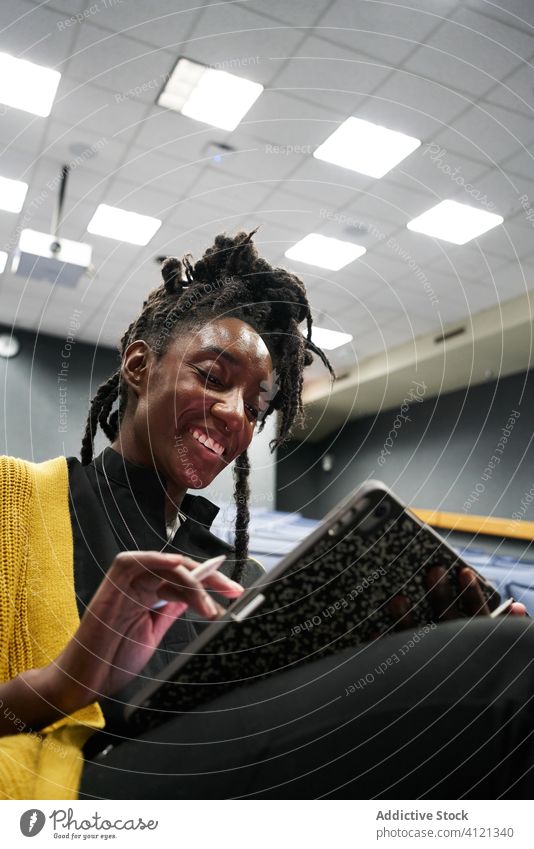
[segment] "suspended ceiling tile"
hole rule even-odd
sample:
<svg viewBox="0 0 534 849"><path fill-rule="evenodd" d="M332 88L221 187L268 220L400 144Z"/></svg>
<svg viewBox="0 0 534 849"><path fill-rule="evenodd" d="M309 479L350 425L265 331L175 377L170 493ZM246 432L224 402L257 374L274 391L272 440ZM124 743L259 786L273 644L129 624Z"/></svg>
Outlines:
<svg viewBox="0 0 534 849"><path fill-rule="evenodd" d="M491 205L491 201L484 188L482 175L486 174L488 169L483 165L460 157L456 154L447 150L437 143L425 146L420 154L401 164L391 176L391 180L401 189L408 189L426 194L426 207L429 208L444 199L452 199L472 205L477 205L490 211L494 209Z"/></svg>
<svg viewBox="0 0 534 849"><path fill-rule="evenodd" d="M406 187L400 188L392 181L384 178L375 182L367 190L364 197L362 197L360 202L363 207L367 198L377 207L377 212L382 218L397 221L400 226L404 226L423 209L428 206L432 205L432 201L423 189L418 186L413 190Z"/></svg>
<svg viewBox="0 0 534 849"><path fill-rule="evenodd" d="M75 201L79 201L84 204L91 204L96 203L103 193L108 182L108 178L89 169L84 161L79 165L72 163L67 182L67 187L64 205L64 212L67 216ZM32 186L39 192L46 191L56 200L58 196L62 166L65 163L61 160L42 156L37 161L32 176Z"/></svg>
<svg viewBox="0 0 534 849"><path fill-rule="evenodd" d="M444 150L446 161L457 162L460 166L469 159L471 164L478 162L483 169L498 168L500 163L495 160L496 155L502 160L515 154L519 148L511 134L499 128L499 134L495 131L496 123L488 116L475 109L471 109L469 116L464 115L461 124L454 123L449 127L441 131L434 139L434 143ZM488 131L493 135L488 140Z"/></svg>
<svg viewBox="0 0 534 849"><path fill-rule="evenodd" d="M358 117L381 124L389 128L418 138L424 142L431 141L434 135L451 122L466 106L465 100L446 87L417 74L401 68L366 99L358 110ZM418 152L416 151L404 161L407 162Z"/></svg>
<svg viewBox="0 0 534 849"><path fill-rule="evenodd" d="M499 78L513 70L532 53L531 36L501 24L460 5L440 27L406 62L406 68L424 77L428 77L469 96L479 97L492 88Z"/></svg>
<svg viewBox="0 0 534 849"><path fill-rule="evenodd" d="M177 198L181 196L193 177L199 173L194 164L163 156L156 151L152 152L147 150L134 147L130 147L126 153L124 160L116 171L116 178L144 186L151 191L159 191L172 197Z"/></svg>
<svg viewBox="0 0 534 849"><path fill-rule="evenodd" d="M148 5L120 0L100 0L98 15L91 16L87 19L100 28L126 36L131 39L161 47L180 43L188 34L202 13L202 2L182 4L188 8L178 9L175 0L160 0L156 3Z"/></svg>
<svg viewBox="0 0 534 849"><path fill-rule="evenodd" d="M534 181L534 152L530 149L522 149L517 151L510 149L510 156L507 160L503 168L513 181L517 183L518 187L523 185L527 186L527 192ZM519 181L515 180L519 177Z"/></svg>
<svg viewBox="0 0 534 849"><path fill-rule="evenodd" d="M190 199L229 210L244 212L254 209L269 193L273 187L273 181L252 180L252 181L225 174L210 166L202 169L197 178L186 191L182 199L186 204Z"/></svg>
<svg viewBox="0 0 534 849"><path fill-rule="evenodd" d="M218 171L244 179L253 180L259 177L263 180L273 180L273 186L287 177L310 155L311 147L306 145L295 148L273 145L242 135L234 135L231 141L236 150L228 153L223 152L220 159L216 156L211 156L206 164Z"/></svg>
<svg viewBox="0 0 534 849"><path fill-rule="evenodd" d="M19 0L15 3L4 0L0 7L0 50L19 58L62 71L71 51L74 38L73 28L64 25L65 14L43 4L36 5L23 0Z"/></svg>
<svg viewBox="0 0 534 849"><path fill-rule="evenodd" d="M273 79L270 87L304 99L329 110L336 111L342 118L356 113L363 98L376 89L391 74L390 70L364 56L360 56L356 47L344 47L334 44L330 41L310 35L301 46L297 55L290 57L286 64Z"/></svg>
<svg viewBox="0 0 534 849"><path fill-rule="evenodd" d="M523 60L527 59L532 55L533 15L531 3L528 16L530 23L513 17L516 0L512 0L503 6L501 16L499 4L474 2L460 3L450 17L453 23L452 38L450 30L443 40L449 37L452 50L461 50L461 55L469 57L479 65L500 78L516 69ZM520 16L525 10L525 4L520 3ZM508 9L511 14L507 20L504 15Z"/></svg>
<svg viewBox="0 0 534 849"><path fill-rule="evenodd" d="M534 113L533 103L534 83L534 63L531 55L528 61L523 62L513 73L498 83L486 96L487 100L505 108L511 109L531 117Z"/></svg>
<svg viewBox="0 0 534 849"><path fill-rule="evenodd" d="M110 137L122 143L128 143L140 129L147 110L147 104L134 97L116 97L109 89L63 76L60 83L52 114L55 119L67 124L77 124L106 137Z"/></svg>
<svg viewBox="0 0 534 849"><path fill-rule="evenodd" d="M476 180L476 192L473 198L473 204L501 215L505 218L505 222L517 214L523 212L524 195L534 196L534 173L527 179L512 172L506 164L498 169L487 169L483 176Z"/></svg>
<svg viewBox="0 0 534 849"><path fill-rule="evenodd" d="M285 145L318 146L340 125L340 118L338 114L316 104L306 102L283 92L266 90L240 124L240 128L248 135L274 145ZM231 144L231 135L228 140Z"/></svg>
<svg viewBox="0 0 534 849"><path fill-rule="evenodd" d="M262 0L252 0L246 3L246 8L264 17L271 18L276 21L284 22L296 28L306 30L311 28L312 24L318 20L330 4L331 0L307 0L305 5L298 3L287 3L286 0L272 0L268 5Z"/></svg>
<svg viewBox="0 0 534 849"><path fill-rule="evenodd" d="M172 110L156 106L155 99L152 108L149 112L135 140L136 147L143 148L179 161L195 161L205 159L209 154L209 144L229 141L227 132L191 119Z"/></svg>
<svg viewBox="0 0 534 849"><path fill-rule="evenodd" d="M435 16L420 9L415 10L403 5L396 8L393 4L355 3L350 0L336 0L320 20L315 30L316 34L327 37L351 48L359 49L364 53L384 61L394 67L399 65L410 53L436 26L439 21Z"/></svg>
<svg viewBox="0 0 534 849"><path fill-rule="evenodd" d="M409 271L415 278L420 270L425 271L429 265L442 255L449 245L444 242L410 230L402 228L387 240L383 241L376 249L377 253L386 255L400 267L403 273Z"/></svg>
<svg viewBox="0 0 534 849"><path fill-rule="evenodd" d="M518 213L515 217L507 220L501 225L479 238L479 243L482 250L487 253L496 254L507 259L511 262L518 262L529 257L534 252L534 224L527 220Z"/></svg>
<svg viewBox="0 0 534 849"><path fill-rule="evenodd" d="M178 204L173 214L167 221L166 232L174 233L174 237L183 254L189 250L189 242L190 234L198 232L203 235L206 240L206 246L215 234L225 231L233 232L240 229L240 221L243 216L242 213L237 213L224 209L215 208L209 205L195 201ZM251 230L254 225L250 223L256 221L252 212L247 212Z"/></svg>
<svg viewBox="0 0 534 849"><path fill-rule="evenodd" d="M329 315L335 316L337 320L342 320L347 314L360 316L363 322L368 321L366 304L370 297L378 291L381 282L374 278L361 274L358 267L354 272L346 274L342 279L338 272L330 277L316 277L312 279L307 272L301 272L300 276L304 279L309 297L315 308L323 310Z"/></svg>
<svg viewBox="0 0 534 849"><path fill-rule="evenodd" d="M47 128L47 123L46 119L9 107L0 107L0 157L13 150L20 151L31 154L34 159L38 157L43 139Z"/></svg>
<svg viewBox="0 0 534 849"><path fill-rule="evenodd" d="M448 274L465 281L484 283L490 278L491 272L502 268L509 263L509 257L496 256L482 250L475 242L462 246L457 246L441 242L441 254L431 262L426 270L429 276L434 271L444 274Z"/></svg>
<svg viewBox="0 0 534 849"><path fill-rule="evenodd" d="M108 188L104 195L103 203L156 218L163 221L172 215L176 208L176 202L170 194L155 191L148 185L144 184L141 180L137 183L116 179Z"/></svg>
<svg viewBox="0 0 534 849"><path fill-rule="evenodd" d="M471 145L482 153L486 160L488 165L498 164L507 159L514 150L531 149L534 133L534 128L532 120L521 114L493 105L472 109L455 121L452 128L455 132L459 142L454 149L463 150Z"/></svg>
<svg viewBox="0 0 534 849"><path fill-rule="evenodd" d="M511 261L509 265L496 270L492 270L491 275L488 275L487 286L490 291L495 291L497 300L501 302L520 295L534 288L534 262L532 258L523 262Z"/></svg>
<svg viewBox="0 0 534 849"><path fill-rule="evenodd" d="M185 46L177 45L175 54L225 70L264 85L269 83L276 69L270 61L271 56L292 56L304 37L298 28L272 22L261 15L256 14L243 4L225 3L207 5L192 32Z"/></svg>
<svg viewBox="0 0 534 849"><path fill-rule="evenodd" d="M474 10L480 12L481 7L487 16L508 26L520 29L524 32L534 31L534 8L529 0L508 0L507 4L487 3L483 6L481 6L480 0L465 0L465 5Z"/></svg>
<svg viewBox="0 0 534 849"><path fill-rule="evenodd" d="M5 177L12 179L28 182L32 179L37 170L40 159L35 157L32 152L26 151L22 149L17 145L11 145L0 150L0 174ZM2 137L2 128L0 122L0 137Z"/></svg>
<svg viewBox="0 0 534 849"><path fill-rule="evenodd" d="M373 184L370 178L325 162L312 158L305 160L293 174L285 181L284 188L286 192L315 205L317 215L327 215L328 210L337 210L351 203L357 203L365 194L366 188Z"/></svg>
<svg viewBox="0 0 534 849"><path fill-rule="evenodd" d="M163 87L164 82L174 64L172 55L163 50L158 50L116 33L105 31L86 21L77 33L77 37L68 66L68 75L73 79L107 88L121 97L135 97L140 102L153 103L155 92Z"/></svg>
<svg viewBox="0 0 534 849"><path fill-rule="evenodd" d="M43 145L42 154L69 163L74 160L78 161L90 170L112 176L125 152L125 146L118 142L94 131L82 127L70 126L49 118L47 125L46 137Z"/></svg>

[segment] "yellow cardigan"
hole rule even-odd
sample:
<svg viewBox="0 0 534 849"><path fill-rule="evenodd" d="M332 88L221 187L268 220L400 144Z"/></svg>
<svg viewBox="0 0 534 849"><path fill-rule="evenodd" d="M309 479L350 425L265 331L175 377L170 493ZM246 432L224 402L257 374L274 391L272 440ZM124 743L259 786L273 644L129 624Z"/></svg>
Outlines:
<svg viewBox="0 0 534 849"><path fill-rule="evenodd" d="M27 669L45 666L57 657L77 629L79 622L74 589L73 542L68 499L68 468L64 456L38 464L0 455L0 682L7 682ZM104 727L104 718L99 704L95 703L45 728L0 737L0 799L77 799L83 764L82 746L95 729ZM0 708L6 717L10 715L9 705L0 704ZM13 717L14 729L22 727L22 719Z"/></svg>

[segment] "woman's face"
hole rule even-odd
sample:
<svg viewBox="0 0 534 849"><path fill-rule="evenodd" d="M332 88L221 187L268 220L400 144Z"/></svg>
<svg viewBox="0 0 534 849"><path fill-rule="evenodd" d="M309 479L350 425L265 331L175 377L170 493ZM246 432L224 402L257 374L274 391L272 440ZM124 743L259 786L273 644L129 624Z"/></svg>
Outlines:
<svg viewBox="0 0 534 849"><path fill-rule="evenodd" d="M224 318L205 324L200 330L186 330L170 343L164 355L158 360L145 343L133 343L126 355L124 372L130 386L138 397L132 423L135 447L135 462L153 466L178 488L204 488L250 444L260 409L261 395L270 389L273 369L270 354L262 338L251 326L236 318Z"/></svg>

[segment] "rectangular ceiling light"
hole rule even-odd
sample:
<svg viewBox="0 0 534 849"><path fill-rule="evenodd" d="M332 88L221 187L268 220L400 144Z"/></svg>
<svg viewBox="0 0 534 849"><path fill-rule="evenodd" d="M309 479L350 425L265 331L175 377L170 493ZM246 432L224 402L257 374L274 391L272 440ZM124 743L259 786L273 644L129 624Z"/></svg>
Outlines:
<svg viewBox="0 0 534 849"><path fill-rule="evenodd" d="M50 114L61 75L58 71L31 62L23 59L18 59L6 53L0 52L0 103L43 117Z"/></svg>
<svg viewBox="0 0 534 849"><path fill-rule="evenodd" d="M97 208L87 228L87 232L124 242L142 246L147 245L163 223L158 219L101 203Z"/></svg>
<svg viewBox="0 0 534 849"><path fill-rule="evenodd" d="M0 251L0 274L1 272L2 274L5 269L8 257L8 253L4 251Z"/></svg>
<svg viewBox="0 0 534 849"><path fill-rule="evenodd" d="M353 337L351 334L313 326L312 331L312 341L319 347L325 350L333 350L352 341Z"/></svg>
<svg viewBox="0 0 534 849"><path fill-rule="evenodd" d="M314 157L374 178L381 178L417 148L422 142L418 139L373 123L350 116L314 152Z"/></svg>
<svg viewBox="0 0 534 849"><path fill-rule="evenodd" d="M411 221L406 225L410 230L450 242L457 245L463 245L503 222L503 218L499 215L451 200L444 200Z"/></svg>
<svg viewBox="0 0 534 849"><path fill-rule="evenodd" d="M0 177L0 210L17 213L22 209L28 188L28 184L21 181Z"/></svg>
<svg viewBox="0 0 534 849"><path fill-rule="evenodd" d="M366 253L366 249L359 245L315 233L310 233L285 252L287 258L333 271L339 270Z"/></svg>
<svg viewBox="0 0 534 849"><path fill-rule="evenodd" d="M182 58L178 62L157 101L160 106L177 111L186 116L227 131L233 131L263 91L262 85L227 72L219 70Z"/></svg>

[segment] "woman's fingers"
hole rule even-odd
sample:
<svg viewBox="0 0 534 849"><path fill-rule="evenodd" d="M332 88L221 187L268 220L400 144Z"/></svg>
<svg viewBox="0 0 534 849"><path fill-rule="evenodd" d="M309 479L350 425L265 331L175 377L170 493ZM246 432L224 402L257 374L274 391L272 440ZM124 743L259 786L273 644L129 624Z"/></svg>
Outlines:
<svg viewBox="0 0 534 849"><path fill-rule="evenodd" d="M411 607L409 599L402 594L398 594L389 600L387 607L390 615L394 623L394 630L400 630L410 628L414 623L413 613Z"/></svg>
<svg viewBox="0 0 534 849"><path fill-rule="evenodd" d="M227 577L227 576L220 572L214 572L203 581L204 586L230 598L238 598L244 591L244 587L240 584Z"/></svg>
<svg viewBox="0 0 534 849"><path fill-rule="evenodd" d="M168 601L182 601L206 618L213 618L219 615L219 607L210 596L201 582L194 578L190 570L185 565L177 565L171 572L156 570L162 580L156 591L158 598Z"/></svg>
<svg viewBox="0 0 534 849"><path fill-rule="evenodd" d="M201 581L204 586L228 597L235 598L244 592L242 585L234 581L219 571L214 571ZM159 573L160 568L172 570L177 565L181 565L187 568L190 572L195 570L202 564L185 555L171 554L169 553L163 554L156 552L145 552L142 554L151 554L169 559L160 563L155 560L155 572ZM150 563L142 561L144 565L150 567Z"/></svg>
<svg viewBox="0 0 534 849"><path fill-rule="evenodd" d="M469 615L474 616L489 615L490 610L480 584L476 575L470 568L466 567L459 570L458 578L461 589L461 595L462 605Z"/></svg>
<svg viewBox="0 0 534 849"><path fill-rule="evenodd" d="M437 618L443 620L448 620L466 616L476 616L489 615L490 611L481 585L475 572L468 567L461 568L458 573L458 581L460 592L456 597L449 575L445 567L436 566L428 570L426 581L430 601ZM461 607L457 606L460 601Z"/></svg>
<svg viewBox="0 0 534 849"><path fill-rule="evenodd" d="M429 600L435 615L437 619L446 620L456 618L458 615L456 609L454 596L447 571L445 567L437 566L429 568L425 581L428 591Z"/></svg>

